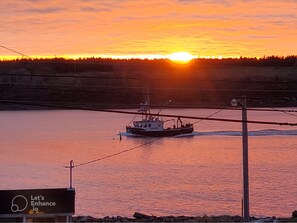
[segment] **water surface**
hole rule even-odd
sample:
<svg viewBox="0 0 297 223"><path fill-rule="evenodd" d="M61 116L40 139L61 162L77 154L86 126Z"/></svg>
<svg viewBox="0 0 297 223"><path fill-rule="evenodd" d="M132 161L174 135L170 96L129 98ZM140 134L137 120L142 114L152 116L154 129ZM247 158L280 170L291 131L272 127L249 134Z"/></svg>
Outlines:
<svg viewBox="0 0 297 223"><path fill-rule="evenodd" d="M80 167L74 168L74 186L76 190L76 215L90 215L101 217L114 215L132 216L135 211L157 215L217 215L222 214L241 215L242 183L242 144L240 123L201 121L195 125L195 133L190 137L162 138L150 144L121 155ZM149 142L152 138L128 137L123 134L123 141L119 140L118 132L122 132L133 117L129 115L86 111L4 111L0 112L0 138L1 142L0 153L0 189L56 188L69 186L69 169L63 168L71 160L78 164L102 157ZM297 127L293 127L249 124L250 204L251 215L262 216L266 215L289 216L297 207L297 179L295 175L297 171L296 157L297 147ZM277 112L249 112L248 119L285 122L297 122L296 117ZM207 116L216 110L185 110L173 109L163 113L197 116ZM223 111L213 117L226 118L240 118L240 111Z"/></svg>

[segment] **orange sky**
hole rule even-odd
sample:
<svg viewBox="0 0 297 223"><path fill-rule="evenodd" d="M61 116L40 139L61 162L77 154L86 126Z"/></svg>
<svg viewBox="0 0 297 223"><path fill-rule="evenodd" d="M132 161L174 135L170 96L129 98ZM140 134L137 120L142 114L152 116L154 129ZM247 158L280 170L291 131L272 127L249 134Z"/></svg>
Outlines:
<svg viewBox="0 0 297 223"><path fill-rule="evenodd" d="M199 57L210 56L237 57L241 56L254 57L260 57L274 55L284 56L297 54L297 0L137 0L21 0L0 0L0 45L8 47L31 56L126 56L150 56L155 55L164 56L178 51L188 52ZM16 54L0 47L0 57L17 56Z"/></svg>

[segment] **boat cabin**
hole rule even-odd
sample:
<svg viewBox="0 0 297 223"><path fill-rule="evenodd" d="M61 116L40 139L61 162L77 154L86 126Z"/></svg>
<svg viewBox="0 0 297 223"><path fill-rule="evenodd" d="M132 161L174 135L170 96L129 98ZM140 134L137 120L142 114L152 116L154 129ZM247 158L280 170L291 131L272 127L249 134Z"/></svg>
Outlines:
<svg viewBox="0 0 297 223"><path fill-rule="evenodd" d="M153 119L155 120L148 120L134 121L133 124L135 128L139 128L147 131L163 131L164 129L163 124L164 126L164 121L162 121L158 119Z"/></svg>

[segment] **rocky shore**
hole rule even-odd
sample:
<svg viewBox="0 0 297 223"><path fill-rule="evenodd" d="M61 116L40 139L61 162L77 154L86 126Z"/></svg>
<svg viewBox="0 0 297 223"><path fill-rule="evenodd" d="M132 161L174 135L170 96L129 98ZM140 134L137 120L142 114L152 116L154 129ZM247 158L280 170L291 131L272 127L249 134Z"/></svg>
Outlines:
<svg viewBox="0 0 297 223"><path fill-rule="evenodd" d="M206 216L208 215L192 217L194 216L160 216L148 215L136 212L135 212L132 218L118 216L114 217L107 216L102 218L96 218L89 216L77 216L73 217L73 222L242 222L243 220L241 216L231 216L227 215L213 216ZM259 223L266 222L271 222L275 223L280 222L297 222L297 211L292 212L292 217L288 218L283 218L271 217L261 218L251 217L250 221Z"/></svg>

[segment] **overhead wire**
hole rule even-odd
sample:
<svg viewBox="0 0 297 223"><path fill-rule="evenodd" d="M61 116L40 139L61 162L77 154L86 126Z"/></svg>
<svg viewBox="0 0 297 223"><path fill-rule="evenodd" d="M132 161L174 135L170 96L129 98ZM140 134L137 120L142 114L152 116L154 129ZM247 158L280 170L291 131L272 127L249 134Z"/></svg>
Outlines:
<svg viewBox="0 0 297 223"><path fill-rule="evenodd" d="M163 106L163 108L170 109L210 109L229 110L233 110L238 111L242 109L238 107L213 106L206 106L196 105L198 106L191 104L192 105L181 104L167 105L165 106L160 104L156 104L152 105L151 103L150 107L153 108L159 108ZM119 108L126 108L124 109L134 108L139 106L139 103L128 103L130 104L110 103L106 104L93 101L95 102L84 102L82 103L78 102L74 103L77 105L86 106L95 106ZM286 110L284 109L273 109L253 108L247 108L248 111L265 112L279 112L292 113L296 113L297 111L297 110L291 109ZM48 103L52 104L54 103L58 105L59 104L69 104L69 102L59 101L38 101L34 100L36 101L20 101L18 102L31 103ZM123 94L123 92L110 92L100 91L100 93L114 93ZM3 100L3 103L9 103L4 100L10 100L11 99L3 99L3 97L0 101ZM72 91L74 90L56 89L55 90L68 91ZM84 92L93 92L91 91L85 90L87 91L81 91Z"/></svg>
<svg viewBox="0 0 297 223"><path fill-rule="evenodd" d="M282 112L282 113L292 116L297 117L297 115L291 113L285 110L279 110L272 108L274 111Z"/></svg>
<svg viewBox="0 0 297 223"><path fill-rule="evenodd" d="M52 78L65 78L84 79L105 79L110 80L108 79L125 80L139 80L138 78L132 77L122 77L114 75L115 76L106 76L108 75L103 76L83 75L76 75L58 74L53 75L49 74L44 74L40 75L36 74L1 74L0 72L0 76L19 77L28 77L35 78L39 77ZM97 72L101 74L101 75L105 73L111 73L106 71L99 72L101 71Z"/></svg>
<svg viewBox="0 0 297 223"><path fill-rule="evenodd" d="M83 86L64 84L56 85L58 84L25 84L19 83L11 85L2 83L0 86L18 87L21 90L40 90L57 91L70 92L74 92L81 93L79 92L87 93L114 94L122 94L145 95L149 94L150 95L161 95L157 92L151 93L144 93L142 88L139 87L139 91L128 92L130 91L125 92L124 90L129 90L130 88L114 86L100 86L102 87L87 85L89 86ZM238 110L238 108L230 107L220 107L200 106L180 104L173 105L165 105L167 106L162 105L165 108L198 108L215 109L219 109ZM259 111L281 111L289 113L292 112L297 112L297 110L291 110L293 109L288 110L274 109L252 108L248 108L248 110ZM262 100L289 100L291 99L286 97L276 98L260 98L248 97L248 99L253 100ZM178 91L172 92L163 92L162 95L166 94L169 95L178 94ZM160 105L152 105L152 107L159 107ZM236 98L236 96L232 97L227 97L231 99ZM209 96L204 95L205 98Z"/></svg>
<svg viewBox="0 0 297 223"><path fill-rule="evenodd" d="M124 153L129 152L133 150L137 149L144 146L152 144L152 143L157 141L163 138L157 138L145 143L143 143L141 144L125 150L102 157L89 161L85 162L75 165L72 166L73 168L82 166L86 165L103 160L117 156ZM207 118L208 118L220 112L223 109L219 110L206 117ZM202 119L194 123L192 123L193 125L206 119ZM62 166L65 168L70 168L70 166ZM128 124L129 125L131 122Z"/></svg>
<svg viewBox="0 0 297 223"><path fill-rule="evenodd" d="M5 49L18 54L24 57L31 58L31 57L27 55L15 50L10 48L3 45L0 45L0 47L4 48Z"/></svg>
<svg viewBox="0 0 297 223"><path fill-rule="evenodd" d="M225 89L221 88L213 89L202 88L204 89L198 88L170 88L154 87L150 87L151 92L152 91L181 91L186 92L184 91L191 92L263 92L261 93L265 92L286 93L297 93L296 89L292 90L278 89L261 89L263 90L255 89L241 89L243 90L237 89ZM73 85L69 84L67 85L63 84L56 85L58 84L44 84L44 86L51 86L72 87L82 88L83 87L88 88L92 87L93 88L103 88L110 89L114 88L119 89L128 89L143 90L143 86L128 86L108 85L110 86L102 85ZM36 86L36 84L12 83L14 84L9 83L5 83L4 85L3 83L0 85L17 86Z"/></svg>
<svg viewBox="0 0 297 223"><path fill-rule="evenodd" d="M16 74L0 73L0 76L5 76L18 77L16 76L24 77L28 76L29 77L42 77L63 78L76 78L81 79L86 78L101 79L105 78L106 79L132 79L142 81L149 81L147 82L156 81L165 81L172 80L172 77L164 78L166 77L160 78L161 77L157 78L156 77L152 78L151 77L145 78L141 78L131 77L131 75L130 75L123 77L116 75L117 77L107 76L99 76L98 73L102 74L107 73L110 75L110 73L114 73L114 71L94 71L97 73L93 75L87 74L82 75L78 73L75 75L66 74L62 72L61 73L51 74L35 74L37 73L29 74ZM261 81L247 80L249 81L243 80L231 80L225 79L227 80L217 79L209 79L195 78L192 80L199 82L203 82L218 83L222 82L223 83L239 83L258 84L287 84L285 85L292 84L297 84L297 81ZM105 64L97 63L95 64L102 65L107 65ZM81 63L82 64L84 65L88 63ZM73 64L69 62L69 64L71 64L72 65ZM62 62L57 62L60 63Z"/></svg>
<svg viewBox="0 0 297 223"><path fill-rule="evenodd" d="M72 103L84 105L95 106L97 107L100 106L111 108L125 108L125 109L138 107L140 103L133 103L129 102L129 103L114 102L110 101L107 103L101 102L100 99L96 100L92 100L95 99L96 98L91 98L93 99L89 101L84 102L74 101L75 102L70 102L59 100L60 101L50 100L46 100L48 101L42 100L33 100L35 101L26 100L27 102L31 102L36 103L34 102L47 103L59 103L70 104ZM163 107L165 109L216 109L229 110L233 110L237 111L242 109L240 107L218 106L206 106L191 104L184 104L177 103ZM262 108L258 108L252 107L254 108L247 108L248 111L263 112L276 112L293 113L297 113L297 110L289 107L286 109L274 109ZM128 92L116 91L97 91L87 90L83 90L79 92L86 93L90 93L111 94L115 95L116 94L125 95L129 95L129 93ZM162 105L163 104L153 104L149 107L158 109L158 108L162 107ZM57 90L64 92L73 92L74 90L57 89L53 89L54 91ZM14 99L10 99L2 98L0 97L1 100L12 100ZM39 90L38 88L34 88L35 90ZM136 92L133 96L137 95L137 93ZM230 97L233 99L234 97ZM142 95L144 94L139 94Z"/></svg>
<svg viewBox="0 0 297 223"><path fill-rule="evenodd" d="M215 115L216 114L217 114L223 110L224 109L220 109L216 111L208 116L193 123L192 122L193 125L198 123L204 120L206 120L206 118L209 118Z"/></svg>
<svg viewBox="0 0 297 223"><path fill-rule="evenodd" d="M220 109L206 117L181 116L169 115L151 114L156 115L168 117L188 118L193 119L200 119L192 124L196 124L204 120L220 121L239 122L244 122L241 120L224 119L214 118L210 118L214 115L222 111L224 109ZM76 165L71 167L78 167L86 165L106 159L128 152L134 150L143 146L148 145L160 139L160 138L139 145L113 154ZM272 92L270 91L277 92L297 92L293 90L269 90L265 89L259 90L254 89L252 90L247 89L243 90L225 89L188 89L190 88L182 90L193 91L214 91L219 92L217 91L246 92ZM287 125L297 125L297 123L286 123L274 122L252 121L245 121L249 123L262 124L266 124ZM82 77L73 75L56 76L52 75L39 75L45 77L55 77L85 78L98 78L100 77L86 76ZM38 103L31 103L31 105L43 106L50 107L55 107L71 109L78 109L78 108L69 108L68 106L54 105L45 105ZM128 114L134 114L136 115L141 113L118 111L103 109L97 109L97 111L110 112ZM31 57L12 49L2 45L0 47L1 47L16 53L24 57L31 58ZM7 103L19 103L24 104L24 103L28 105L29 103L12 100L0 100L0 102ZM289 115L296 116L296 115L288 113L288 111L281 111ZM175 90L172 88L164 88L160 90ZM37 75L25 75L32 77L37 77ZM95 110L93 109L83 109L85 110ZM291 82L289 82L282 82L287 84ZM135 87L129 87L131 88L137 88ZM156 91L159 88L155 88ZM64 90L66 89L58 89L60 90ZM18 75L21 76L26 76L24 75ZM282 83L281 81L277 83ZM70 168L69 166L65 168ZM60 61L57 63L61 63ZM105 88L108 86L104 86ZM215 81L218 82L220 81ZM80 109L84 108L79 108Z"/></svg>
<svg viewBox="0 0 297 223"><path fill-rule="evenodd" d="M83 166L96 162L110 158L117 156L124 153L129 152L133 150L137 149L144 146L152 144L152 143L157 141L163 138L157 138L155 139L145 143L143 143L134 147L115 153L102 157L89 161L85 162L75 165L72 166L73 168ZM220 110L206 117L207 118L215 114L216 114L222 110ZM195 123L193 123L193 125L203 120L204 119L202 119ZM62 166L65 168L70 168L70 166ZM135 115L133 119L137 116ZM129 125L131 122L128 124Z"/></svg>
<svg viewBox="0 0 297 223"><path fill-rule="evenodd" d="M46 83L42 84L38 83L39 84L33 83L15 83L10 82L6 83L1 83L1 85L16 86L51 86L70 87L74 87L87 88L91 87L96 88L106 88L113 89L111 88L124 89L139 89L143 91L143 89L147 86L128 86L110 85L100 85L96 84L89 85L83 84L77 85L76 82L71 84L52 84ZM176 90L197 91L202 91L206 90L213 91L219 90L218 91L226 90L224 91L231 90L236 90L234 89L210 89L190 88L185 89L181 88L174 88L154 87L150 87L149 89L153 91L158 90L164 91L172 90Z"/></svg>
<svg viewBox="0 0 297 223"><path fill-rule="evenodd" d="M163 138L157 138L152 140L148 142L146 142L141 144L125 150L123 150L119 152L115 153L102 157L89 161L72 166L74 167L78 167L86 165L103 160L120 155L121 154L132 151L133 150L137 149L144 146L152 144L152 143L161 139ZM71 168L68 166L63 166L63 167L67 168Z"/></svg>
<svg viewBox="0 0 297 223"><path fill-rule="evenodd" d="M52 107L60 108L75 109L79 109L97 111L109 112L127 114L136 114L134 115L140 114L142 113L136 112L129 112L112 110L104 109L90 109L73 107L57 105L48 105L50 104L45 105L40 103L32 103L7 100L0 100L0 102L9 103L17 103L34 105ZM161 139L162 138L158 138L145 143L144 143L128 149L102 157L89 161L72 166L73 167L78 167L83 166L106 159L117 156L124 153L137 149L146 145L152 144L154 142ZM221 121L236 122L244 122L241 120L226 119L214 118L209 118L212 116L222 111L224 109L220 109L205 117L181 116L179 115L166 115L158 114L159 116L166 117L182 118L195 119L199 119L198 121L193 123L194 124L195 124L203 120ZM297 123L286 123L274 122L252 121L246 121L247 123L264 124L285 125L293 126L297 126ZM69 166L63 166L66 168L72 168ZM152 113L152 115L158 115L153 113Z"/></svg>
<svg viewBox="0 0 297 223"><path fill-rule="evenodd" d="M94 111L98 111L111 113L128 114L133 114L133 115L137 114L141 115L143 113L137 112L125 111L109 109L90 108L78 107L62 105L41 103L29 101L6 100L0 99L0 102L5 103L19 104L26 105L37 106L53 108L75 109ZM196 119L203 119L212 121L233 122L242 123L242 122L258 124L273 125L295 126L297 126L297 123L280 122L262 121L258 121L250 120L244 121L235 119L215 118L208 118L197 116L176 115L164 114L151 113L151 115L155 116L157 115L161 117L182 118L195 120Z"/></svg>
<svg viewBox="0 0 297 223"><path fill-rule="evenodd" d="M72 166L73 168L78 167L84 166L90 164L107 159L123 154L142 147L148 145L152 144L152 143L157 141L163 138L157 138L145 143L143 143L141 144L128 149L123 150L119 152L115 153L105 156L85 162L75 165ZM212 116L216 114L217 114L223 110L224 109L220 109L211 114L206 117L202 118L199 120L191 124L193 124L193 125L198 123L204 120L206 120ZM65 168L72 168L69 166L62 166Z"/></svg>

